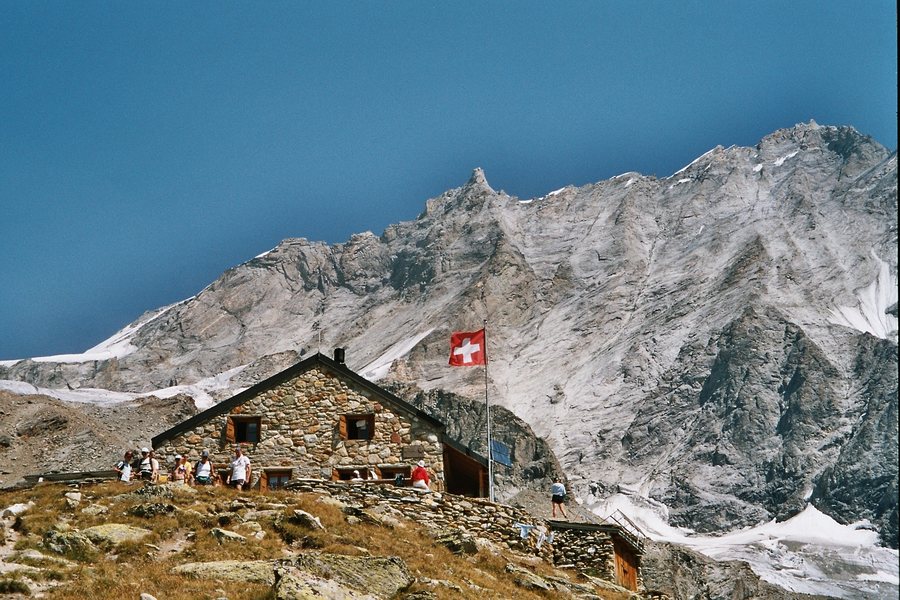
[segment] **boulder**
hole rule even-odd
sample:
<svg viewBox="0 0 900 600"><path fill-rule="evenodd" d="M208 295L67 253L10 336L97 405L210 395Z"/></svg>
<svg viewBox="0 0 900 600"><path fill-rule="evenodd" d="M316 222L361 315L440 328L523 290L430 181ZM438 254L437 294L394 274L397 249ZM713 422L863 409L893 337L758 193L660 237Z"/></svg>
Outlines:
<svg viewBox="0 0 900 600"><path fill-rule="evenodd" d="M290 560L280 562L280 566L291 566L316 577L336 580L343 585L358 591L370 594L376 598L392 598L412 584L414 579L404 561L398 557L383 557L351 556L322 553L307 553Z"/></svg>
<svg viewBox="0 0 900 600"><path fill-rule="evenodd" d="M82 533L90 540L96 544L113 546L117 546L123 542L140 541L152 532L146 529L123 524L112 523L108 523L84 529Z"/></svg>
<svg viewBox="0 0 900 600"><path fill-rule="evenodd" d="M319 518L305 511L296 508L288 519L290 523L312 530L318 530L325 531L325 528L322 524Z"/></svg>
<svg viewBox="0 0 900 600"><path fill-rule="evenodd" d="M80 503L83 495L79 492L65 492L64 496L67 508L73 509L77 507Z"/></svg>
<svg viewBox="0 0 900 600"><path fill-rule="evenodd" d="M13 504L3 509L0 513L0 517L4 517L17 516L24 513L29 509L34 506L34 501L30 501L27 503L19 503Z"/></svg>
<svg viewBox="0 0 900 600"><path fill-rule="evenodd" d="M347 521L353 524L361 522L377 525L381 525L381 520L372 513L356 506L346 505L341 510L347 517Z"/></svg>
<svg viewBox="0 0 900 600"><path fill-rule="evenodd" d="M96 551L96 547L90 539L82 533L75 531L66 531L65 528L55 526L46 532L43 537L43 543L44 547L59 554L78 555L82 556L86 554L90 554Z"/></svg>
<svg viewBox="0 0 900 600"><path fill-rule="evenodd" d="M137 490L132 493L134 496L146 498L150 497L157 498L163 498L170 499L174 498L174 494L170 486L164 485L155 485L151 483L145 483L143 487Z"/></svg>
<svg viewBox="0 0 900 600"><path fill-rule="evenodd" d="M419 577L418 581L422 584L432 588L444 588L461 595L463 593L463 589L459 586L450 581Z"/></svg>
<svg viewBox="0 0 900 600"><path fill-rule="evenodd" d="M455 531L435 538L436 543L443 545L456 554L460 554L473 555L477 553L478 547L475 538L471 535L462 531Z"/></svg>
<svg viewBox="0 0 900 600"><path fill-rule="evenodd" d="M379 597L352 589L333 579L327 579L313 575L289 565L276 567L275 572L276 581L274 590L276 600L378 600Z"/></svg>
<svg viewBox="0 0 900 600"><path fill-rule="evenodd" d="M220 525L230 525L241 520L239 514L235 512L229 511L222 512L216 512L214 516L216 522Z"/></svg>
<svg viewBox="0 0 900 600"><path fill-rule="evenodd" d="M239 542L241 543L246 542L246 537L235 532L216 527L211 530L210 534L216 538L219 543L232 542Z"/></svg>
<svg viewBox="0 0 900 600"><path fill-rule="evenodd" d="M513 580L515 584L525 589L540 591L554 591L554 585L543 578L528 570L511 563L506 565L506 572L513 574Z"/></svg>
<svg viewBox="0 0 900 600"><path fill-rule="evenodd" d="M67 567L76 566L74 562L58 557L44 554L34 549L27 549L16 553L9 557L8 562L23 564L30 564L38 566L56 566Z"/></svg>
<svg viewBox="0 0 900 600"><path fill-rule="evenodd" d="M126 511L131 515L146 518L152 518L161 515L173 514L176 510L176 508L173 504L158 502L146 503L133 506Z"/></svg>
<svg viewBox="0 0 900 600"><path fill-rule="evenodd" d="M274 561L261 560L251 561L228 560L208 562L189 563L175 567L174 572L198 578L213 580L220 579L224 580L266 584L271 586L275 584Z"/></svg>
<svg viewBox="0 0 900 600"><path fill-rule="evenodd" d="M544 579L552 584L558 589L562 591L567 591L571 594L576 595L580 598L586 598L597 597L597 590L592 586L584 584L573 582L561 577L549 576Z"/></svg>
<svg viewBox="0 0 900 600"><path fill-rule="evenodd" d="M81 513L91 516L95 516L105 514L107 514L109 511L108 507L98 504L92 504L82 509L81 508Z"/></svg>

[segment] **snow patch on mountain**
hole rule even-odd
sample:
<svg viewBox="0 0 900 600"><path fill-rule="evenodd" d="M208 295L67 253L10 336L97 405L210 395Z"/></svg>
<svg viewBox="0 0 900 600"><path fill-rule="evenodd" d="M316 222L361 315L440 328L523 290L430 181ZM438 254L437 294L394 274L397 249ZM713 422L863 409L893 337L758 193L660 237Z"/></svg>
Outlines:
<svg viewBox="0 0 900 600"><path fill-rule="evenodd" d="M796 150L786 155L781 157L780 157L773 162L773 166L779 167L783 165L785 161L796 156L799 152L799 150Z"/></svg>
<svg viewBox="0 0 900 600"><path fill-rule="evenodd" d="M670 178L674 177L680 174L706 157L717 150L722 150L722 145L718 145L713 148L709 150L695 159L691 162L672 174Z"/></svg>
<svg viewBox="0 0 900 600"><path fill-rule="evenodd" d="M217 391L228 390L229 395L235 395L247 388L234 388L231 383L232 378L242 372L248 365L242 365L216 375L202 379L193 384L172 386L148 393L161 398L169 398L182 393L191 396L198 409L203 410L209 408L218 402L212 394ZM138 394L143 397L148 394Z"/></svg>
<svg viewBox="0 0 900 600"><path fill-rule="evenodd" d="M898 563L898 551L878 546L878 535L866 521L843 526L811 505L795 516L782 522L771 521L718 536L697 535L689 529L674 527L667 523L668 508L664 504L640 494L639 490L621 488L620 492L601 500L590 494L583 504L600 516L621 512L638 525L648 537L654 540L684 545L716 560L739 560L747 562L762 579L797 593L820 594L844 598L896 597L900 583L900 567Z"/></svg>
<svg viewBox="0 0 900 600"><path fill-rule="evenodd" d="M420 333L415 336L403 340L392 345L386 352L364 367L361 371L362 376L372 381L378 381L386 376L393 362L409 353L418 343L432 332L435 328L430 328L424 332Z"/></svg>
<svg viewBox="0 0 900 600"><path fill-rule="evenodd" d="M0 380L0 390L6 391L21 395L43 395L74 403L87 403L101 405L108 405L131 401L142 394L137 394L125 392L119 392L95 388L59 389L40 387L26 382L7 380Z"/></svg>
<svg viewBox="0 0 900 600"><path fill-rule="evenodd" d="M886 311L898 301L898 281L897 276L891 274L889 264L883 261L872 251L872 255L878 266L878 272L872 283L857 292L857 303L853 306L839 306L831 311L829 322L854 329L884 339L897 339L898 319Z"/></svg>
<svg viewBox="0 0 900 600"><path fill-rule="evenodd" d="M244 388L235 388L231 383L231 379L245 369L248 365L242 365L214 376L202 379L193 384L174 386L146 392L120 392L94 388L63 389L40 387L26 382L7 380L0 380L0 389L21 395L44 395L68 402L108 405L130 402L142 397L153 396L160 398L169 398L183 393L192 397L198 409L204 410L219 402L214 396L215 392L227 390L229 395L240 393Z"/></svg>
<svg viewBox="0 0 900 600"><path fill-rule="evenodd" d="M138 320L114 334L114 335L82 353L57 355L31 358L33 362L76 363L107 360L115 358L123 358L139 349L131 343L132 337L142 328L166 313L179 302L161 308L151 312L144 318ZM11 361L13 365L19 361ZM3 361L8 364L10 361Z"/></svg>

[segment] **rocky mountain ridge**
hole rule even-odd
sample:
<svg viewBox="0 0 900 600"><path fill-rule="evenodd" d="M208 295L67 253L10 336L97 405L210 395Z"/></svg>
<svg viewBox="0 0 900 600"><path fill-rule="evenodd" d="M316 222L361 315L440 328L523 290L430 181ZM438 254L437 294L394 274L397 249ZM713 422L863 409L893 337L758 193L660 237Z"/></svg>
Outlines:
<svg viewBox="0 0 900 600"><path fill-rule="evenodd" d="M795 514L809 501L842 523L867 520L880 530L884 544L897 548L897 155L849 127L823 127L811 122L775 132L752 147L716 147L666 179L629 173L582 187L568 186L542 197L522 200L492 189L479 169L465 185L429 200L418 219L388 227L380 237L366 232L334 247L297 237L231 270L194 297L146 315L130 326L111 355L97 360L21 361L0 366L0 377L47 387L90 387L138 393L190 383L250 364L264 355L346 347L348 365L366 377L477 398L484 393L479 372L445 366L449 331L477 328L488 319L491 396L546 438L578 490L591 504L624 490L667 505L670 522L700 531L721 531Z"/></svg>

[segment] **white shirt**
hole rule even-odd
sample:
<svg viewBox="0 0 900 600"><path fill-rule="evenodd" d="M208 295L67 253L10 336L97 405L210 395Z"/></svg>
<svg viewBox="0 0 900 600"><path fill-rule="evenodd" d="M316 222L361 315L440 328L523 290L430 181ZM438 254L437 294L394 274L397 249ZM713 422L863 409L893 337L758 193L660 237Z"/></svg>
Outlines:
<svg viewBox="0 0 900 600"><path fill-rule="evenodd" d="M200 477L209 477L211 473L211 464L208 460L206 463L202 462L198 462L195 468L195 476Z"/></svg>
<svg viewBox="0 0 900 600"><path fill-rule="evenodd" d="M130 464L123 461L123 465L120 467L121 473L120 477L120 481L130 481L132 468Z"/></svg>
<svg viewBox="0 0 900 600"><path fill-rule="evenodd" d="M246 468L250 466L250 460L243 454L231 461L231 480L246 480L247 476Z"/></svg>
<svg viewBox="0 0 900 600"><path fill-rule="evenodd" d="M551 486L551 494L554 495L562 496L566 495L566 491L564 485L561 483L553 483Z"/></svg>

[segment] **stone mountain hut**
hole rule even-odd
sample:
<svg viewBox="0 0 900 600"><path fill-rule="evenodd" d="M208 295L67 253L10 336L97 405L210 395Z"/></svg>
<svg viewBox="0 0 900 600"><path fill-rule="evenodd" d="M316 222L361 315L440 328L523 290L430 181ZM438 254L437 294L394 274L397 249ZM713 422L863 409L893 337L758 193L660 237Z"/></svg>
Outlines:
<svg viewBox="0 0 900 600"><path fill-rule="evenodd" d="M357 477L381 482L394 481L398 474L408 481L413 464L423 459L433 475L433 489L467 496L484 497L487 491L487 460L447 437L444 424L349 369L344 363L344 349L337 348L334 360L318 353L165 431L152 439L153 448L169 459L180 453L195 463L204 449L224 480L227 465L232 460L234 444L240 444L252 462L252 486L263 490L279 488L293 478L349 480Z"/></svg>

